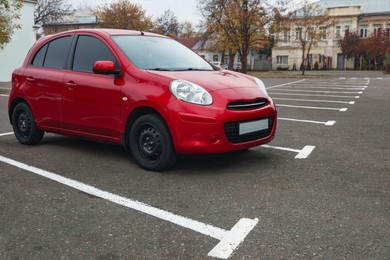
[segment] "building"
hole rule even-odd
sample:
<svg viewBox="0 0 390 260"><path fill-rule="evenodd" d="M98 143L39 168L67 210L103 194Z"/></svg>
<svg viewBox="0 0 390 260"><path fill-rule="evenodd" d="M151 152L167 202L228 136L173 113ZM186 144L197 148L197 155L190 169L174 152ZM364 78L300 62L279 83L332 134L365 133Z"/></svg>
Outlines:
<svg viewBox="0 0 390 260"><path fill-rule="evenodd" d="M215 49L210 41L201 37L192 37L194 38L181 39L177 39L177 41L191 49L198 54L207 61L215 65L225 68L227 68L229 61L229 52L227 51L222 52ZM248 55L248 70L271 70L271 65L270 61L266 55L262 55L256 50L250 50L250 53ZM236 54L231 57L233 60L233 70L241 70L241 58L239 54Z"/></svg>
<svg viewBox="0 0 390 260"><path fill-rule="evenodd" d="M44 35L53 34L70 30L79 29L88 29L100 27L99 26L96 16L92 15L91 16L92 10L85 8L83 9L75 10L72 14L63 18L63 21L43 24L42 27Z"/></svg>
<svg viewBox="0 0 390 260"><path fill-rule="evenodd" d="M329 11L329 15L333 18L334 24L324 32L323 37L311 50L307 58L312 67L316 62L319 69L354 69L354 60L345 58L338 46L337 41L344 36L346 32L355 32L359 34L361 38L365 38L374 33L379 29L386 29L390 30L390 0L384 0L368 1L366 0L322 0L316 3ZM298 37L295 32L298 28L292 24L290 31L285 31L278 34L276 38L277 42L272 51L272 67L274 70L279 69L299 69L302 63L302 52Z"/></svg>
<svg viewBox="0 0 390 260"><path fill-rule="evenodd" d="M22 65L23 62L27 53L36 40L36 35L37 29L34 25L34 7L37 1L33 0L25 0L23 6L21 10L21 18L17 22L21 25L21 29L17 29L12 36L11 41L0 50L0 82L7 82L11 81L12 72L16 68Z"/></svg>

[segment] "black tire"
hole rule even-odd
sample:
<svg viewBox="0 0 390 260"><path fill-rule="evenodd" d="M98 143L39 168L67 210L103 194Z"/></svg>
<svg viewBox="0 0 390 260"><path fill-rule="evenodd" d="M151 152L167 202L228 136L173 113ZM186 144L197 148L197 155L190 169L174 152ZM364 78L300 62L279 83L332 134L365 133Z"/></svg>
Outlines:
<svg viewBox="0 0 390 260"><path fill-rule="evenodd" d="M12 114L12 124L15 136L20 143L27 145L31 145L40 143L45 132L37 128L33 114L29 106L25 103L18 103L15 107Z"/></svg>
<svg viewBox="0 0 390 260"><path fill-rule="evenodd" d="M130 130L129 141L130 150L133 157L139 165L145 169L153 171L161 171L170 167L177 161L177 154L174 149L171 135L168 127L163 119L157 115L153 114L146 114L136 119Z"/></svg>

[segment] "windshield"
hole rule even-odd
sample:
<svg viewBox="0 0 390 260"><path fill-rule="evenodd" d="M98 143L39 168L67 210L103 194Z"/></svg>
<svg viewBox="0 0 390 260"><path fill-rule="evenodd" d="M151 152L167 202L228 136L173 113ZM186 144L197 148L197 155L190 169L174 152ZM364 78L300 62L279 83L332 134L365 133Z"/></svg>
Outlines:
<svg viewBox="0 0 390 260"><path fill-rule="evenodd" d="M212 66L195 53L186 47L174 40L173 39L149 36L125 36L111 36L114 41L127 57L134 65L141 69L153 70L172 71L203 70L214 70Z"/></svg>

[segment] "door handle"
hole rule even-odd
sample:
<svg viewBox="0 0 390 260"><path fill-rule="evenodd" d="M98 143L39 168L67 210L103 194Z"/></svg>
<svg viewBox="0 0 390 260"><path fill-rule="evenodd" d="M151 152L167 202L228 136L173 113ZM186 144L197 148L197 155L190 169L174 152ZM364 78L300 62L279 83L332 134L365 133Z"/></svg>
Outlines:
<svg viewBox="0 0 390 260"><path fill-rule="evenodd" d="M67 81L66 85L69 89L73 89L78 85L72 81L68 82Z"/></svg>
<svg viewBox="0 0 390 260"><path fill-rule="evenodd" d="M27 83L31 83L35 82L35 79L31 76L30 76L26 78Z"/></svg>

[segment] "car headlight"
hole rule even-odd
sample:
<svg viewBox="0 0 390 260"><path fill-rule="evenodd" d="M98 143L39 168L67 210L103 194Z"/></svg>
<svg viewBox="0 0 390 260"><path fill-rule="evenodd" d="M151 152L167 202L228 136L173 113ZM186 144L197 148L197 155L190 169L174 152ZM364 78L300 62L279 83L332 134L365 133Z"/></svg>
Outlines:
<svg viewBox="0 0 390 260"><path fill-rule="evenodd" d="M259 87L261 91L263 91L264 94L268 97L270 96L268 94L266 88L263 82L259 79L255 77L253 77L256 83Z"/></svg>
<svg viewBox="0 0 390 260"><path fill-rule="evenodd" d="M184 101L195 104L204 105L208 105L212 104L213 100L212 97L208 91L198 85L197 85L193 83L181 80L173 80L170 84L170 90L173 95L177 98Z"/></svg>

